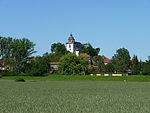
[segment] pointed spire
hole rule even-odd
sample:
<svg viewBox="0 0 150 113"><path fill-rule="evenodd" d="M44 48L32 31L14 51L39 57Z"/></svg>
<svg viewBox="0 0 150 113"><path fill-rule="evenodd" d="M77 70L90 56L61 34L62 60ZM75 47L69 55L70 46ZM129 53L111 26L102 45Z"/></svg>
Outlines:
<svg viewBox="0 0 150 113"><path fill-rule="evenodd" d="M73 37L72 33L71 33L68 39L69 44L70 43L74 43L75 41L74 37Z"/></svg>

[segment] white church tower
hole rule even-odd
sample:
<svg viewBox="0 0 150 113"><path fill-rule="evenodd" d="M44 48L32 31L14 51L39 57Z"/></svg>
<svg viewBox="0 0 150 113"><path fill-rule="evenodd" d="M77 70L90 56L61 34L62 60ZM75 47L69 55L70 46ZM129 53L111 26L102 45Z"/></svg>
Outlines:
<svg viewBox="0 0 150 113"><path fill-rule="evenodd" d="M66 46L67 50L71 52L71 53L75 53L78 57L79 56L79 52L82 44L79 42L75 42L75 40L72 34L71 33L68 39L68 43L67 41Z"/></svg>

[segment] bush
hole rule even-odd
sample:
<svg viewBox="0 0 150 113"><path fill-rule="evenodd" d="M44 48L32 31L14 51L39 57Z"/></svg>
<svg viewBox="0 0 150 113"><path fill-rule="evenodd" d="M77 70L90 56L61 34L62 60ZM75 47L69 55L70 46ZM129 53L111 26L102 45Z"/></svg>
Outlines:
<svg viewBox="0 0 150 113"><path fill-rule="evenodd" d="M3 76L19 76L20 74L14 71L2 70L1 69L0 74Z"/></svg>
<svg viewBox="0 0 150 113"><path fill-rule="evenodd" d="M38 61L31 61L31 63L29 63L28 67L27 67L25 72L27 73L24 73L28 76L44 76L44 74L49 72L50 71L50 67L49 63L45 57L40 57L36 60Z"/></svg>
<svg viewBox="0 0 150 113"><path fill-rule="evenodd" d="M145 75L150 75L150 61L148 63L147 61L144 65L143 63L142 74Z"/></svg>
<svg viewBox="0 0 150 113"><path fill-rule="evenodd" d="M22 78L18 78L14 81L19 82L24 82L26 81Z"/></svg>
<svg viewBox="0 0 150 113"><path fill-rule="evenodd" d="M2 78L2 75L0 75L0 78Z"/></svg>

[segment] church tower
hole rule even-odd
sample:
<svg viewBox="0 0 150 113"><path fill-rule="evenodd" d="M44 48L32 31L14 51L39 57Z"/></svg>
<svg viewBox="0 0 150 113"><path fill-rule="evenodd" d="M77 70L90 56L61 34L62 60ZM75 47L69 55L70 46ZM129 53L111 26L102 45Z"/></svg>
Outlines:
<svg viewBox="0 0 150 113"><path fill-rule="evenodd" d="M72 34L71 33L68 39L68 42L66 44L68 52L69 51L72 53L74 53L74 44L75 40Z"/></svg>
<svg viewBox="0 0 150 113"><path fill-rule="evenodd" d="M67 50L71 52L71 53L75 53L78 57L80 49L80 48L82 44L79 42L75 42L75 40L72 34L71 33L68 39L68 43L67 41L66 46Z"/></svg>

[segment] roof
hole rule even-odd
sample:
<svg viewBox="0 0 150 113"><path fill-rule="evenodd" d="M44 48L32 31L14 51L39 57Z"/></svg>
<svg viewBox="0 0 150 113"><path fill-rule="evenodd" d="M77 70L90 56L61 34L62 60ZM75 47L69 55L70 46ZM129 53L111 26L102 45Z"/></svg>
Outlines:
<svg viewBox="0 0 150 113"><path fill-rule="evenodd" d="M109 59L103 55L103 56L100 57L104 59Z"/></svg>
<svg viewBox="0 0 150 113"><path fill-rule="evenodd" d="M72 34L71 33L68 39L69 40L75 40Z"/></svg>
<svg viewBox="0 0 150 113"><path fill-rule="evenodd" d="M85 53L82 53L79 55L84 56L90 58L91 56Z"/></svg>
<svg viewBox="0 0 150 113"><path fill-rule="evenodd" d="M58 65L60 63L58 62L51 62L48 64L53 65Z"/></svg>
<svg viewBox="0 0 150 113"><path fill-rule="evenodd" d="M109 63L113 60L109 59L103 55L104 56L99 56L104 59L104 63Z"/></svg>
<svg viewBox="0 0 150 113"><path fill-rule="evenodd" d="M104 59L104 63L109 63L113 60L110 59Z"/></svg>

